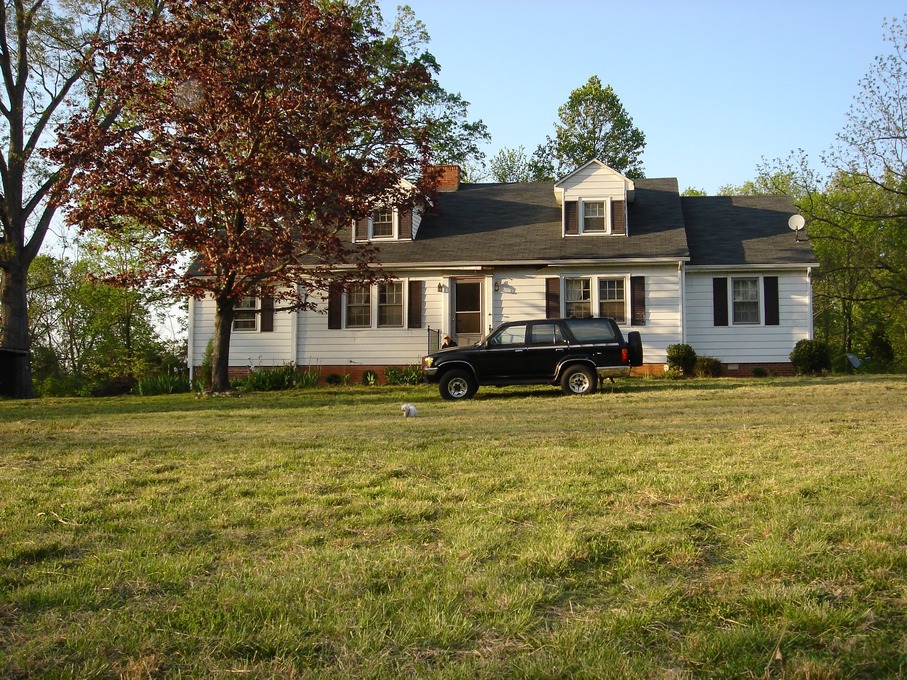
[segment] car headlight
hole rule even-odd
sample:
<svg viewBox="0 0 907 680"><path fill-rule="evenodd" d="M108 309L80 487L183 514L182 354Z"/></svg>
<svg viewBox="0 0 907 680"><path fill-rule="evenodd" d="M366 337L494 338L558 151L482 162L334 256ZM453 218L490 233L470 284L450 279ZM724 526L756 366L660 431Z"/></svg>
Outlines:
<svg viewBox="0 0 907 680"><path fill-rule="evenodd" d="M423 367L425 368L429 368L433 365L433 361L434 361L432 357L425 357L423 360Z"/></svg>

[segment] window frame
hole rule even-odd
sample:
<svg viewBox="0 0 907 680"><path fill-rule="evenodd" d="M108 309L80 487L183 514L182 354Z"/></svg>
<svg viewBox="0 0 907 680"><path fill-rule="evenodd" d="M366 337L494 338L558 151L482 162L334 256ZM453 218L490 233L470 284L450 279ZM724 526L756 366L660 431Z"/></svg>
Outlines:
<svg viewBox="0 0 907 680"><path fill-rule="evenodd" d="M593 300L593 295L592 276L587 276L583 277L563 277L563 314L565 318L587 318L593 316L593 311L594 307ZM587 286L583 293L587 293L587 299L571 299L570 294L570 282L584 282ZM588 314L581 316L571 315L570 308L571 305L582 305L584 304L588 306Z"/></svg>
<svg viewBox="0 0 907 680"><path fill-rule="evenodd" d="M401 330L406 329L409 315L409 287L403 279L369 284L354 284L342 295L342 309L343 329L356 330ZM396 288L395 301L391 302L382 301L382 292L392 288ZM386 312L391 309L397 309L398 319L391 322L386 321ZM351 323L351 309L361 310L357 318L361 323ZM365 299L358 301L355 295L365 292Z"/></svg>
<svg viewBox="0 0 907 680"><path fill-rule="evenodd" d="M245 295L242 300L234 306L233 310L232 331L241 333L256 332L259 330L259 315L260 296L257 294ZM244 326L239 324L252 324Z"/></svg>
<svg viewBox="0 0 907 680"><path fill-rule="evenodd" d="M344 295L344 307L343 312L344 324L346 328L355 329L366 329L372 327L372 299L371 290L372 286L369 284L354 284ZM365 310L367 319L367 323L351 323L351 310ZM358 296L360 292L364 292L365 296L364 301L353 296Z"/></svg>
<svg viewBox="0 0 907 680"><path fill-rule="evenodd" d="M571 318L569 311L571 303L580 304L587 301L578 300L572 301L568 297L570 281L589 281L589 310L588 317L599 318L605 317L612 318L621 326L639 325L632 323L630 293L632 276L629 274L615 275L561 276L560 292L561 304L559 315L565 318ZM603 301L601 287L604 282L619 282L623 292L622 304L623 308L621 317L603 313L602 307ZM573 318L587 318L580 316L574 316Z"/></svg>
<svg viewBox="0 0 907 680"><path fill-rule="evenodd" d="M597 278L597 298L596 305L599 317L605 317L614 318L619 325L627 325L628 321L628 298L627 294L628 284L628 277L624 276L601 276ZM620 299L605 299L602 294L602 284L619 284L621 296ZM621 310L620 316L604 312L603 305L610 302L615 304L615 308L619 303Z"/></svg>
<svg viewBox="0 0 907 680"><path fill-rule="evenodd" d="M579 235L604 236L611 235L612 229L612 198L608 197L594 198L596 197L579 198L577 207L578 231ZM602 219L603 223L602 229L587 229L586 224L586 206L601 205L602 209L603 215L599 216L593 216L593 219Z"/></svg>
<svg viewBox="0 0 907 680"><path fill-rule="evenodd" d="M376 328L405 328L405 295L402 281L390 281L378 283L375 297L376 299ZM388 323L386 319L382 321L382 313L399 307L399 323ZM381 298L390 288L396 288L395 301L389 303Z"/></svg>
<svg viewBox="0 0 907 680"><path fill-rule="evenodd" d="M399 235L399 216L397 208L388 209L381 208L372 212L368 219L368 239L380 241L389 240L396 240ZM375 218L379 215L385 215L390 213L390 234L375 234L375 224L389 224L385 221L377 222Z"/></svg>
<svg viewBox="0 0 907 680"><path fill-rule="evenodd" d="M762 276L731 276L730 281L729 307L731 326L759 326L763 324L762 299ZM754 292L754 299L738 299L738 283L749 282L748 291L740 292ZM755 320L743 318L755 315Z"/></svg>

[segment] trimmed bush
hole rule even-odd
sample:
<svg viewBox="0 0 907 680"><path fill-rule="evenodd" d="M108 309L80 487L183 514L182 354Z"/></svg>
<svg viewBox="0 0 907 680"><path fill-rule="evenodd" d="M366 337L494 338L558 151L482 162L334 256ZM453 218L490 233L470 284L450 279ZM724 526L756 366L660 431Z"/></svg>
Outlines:
<svg viewBox="0 0 907 680"><path fill-rule="evenodd" d="M791 362L799 375L820 375L828 373L831 368L831 356L829 346L822 341L805 339L798 341L790 355Z"/></svg>
<svg viewBox="0 0 907 680"><path fill-rule="evenodd" d="M667 361L669 368L680 372L685 375L691 375L695 369L697 356L693 348L687 344L672 344L667 347Z"/></svg>
<svg viewBox="0 0 907 680"><path fill-rule="evenodd" d="M694 372L696 376L700 378L716 378L721 376L722 372L722 365L720 360L713 357L701 356L696 359Z"/></svg>

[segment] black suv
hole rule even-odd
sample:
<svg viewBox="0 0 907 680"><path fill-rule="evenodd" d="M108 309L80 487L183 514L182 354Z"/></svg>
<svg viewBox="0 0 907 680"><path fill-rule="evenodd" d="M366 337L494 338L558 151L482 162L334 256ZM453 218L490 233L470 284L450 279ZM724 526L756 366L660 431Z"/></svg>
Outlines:
<svg viewBox="0 0 907 680"><path fill-rule="evenodd" d="M541 384L560 385L565 394L591 394L596 391L600 379L629 376L631 367L642 365L643 353L640 334L636 331L628 332L626 342L616 322L610 318L571 318L509 322L500 326L481 342L472 346L445 349L424 358L422 367L425 380L438 383L441 396L449 401L472 397L481 385L495 386Z"/></svg>

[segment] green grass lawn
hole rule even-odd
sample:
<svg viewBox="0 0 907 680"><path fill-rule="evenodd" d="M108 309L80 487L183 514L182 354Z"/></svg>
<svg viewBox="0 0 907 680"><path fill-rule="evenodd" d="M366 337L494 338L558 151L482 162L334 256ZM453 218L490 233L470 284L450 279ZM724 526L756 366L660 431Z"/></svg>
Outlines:
<svg viewBox="0 0 907 680"><path fill-rule="evenodd" d="M907 676L907 378L862 376L854 378L690 381L626 380L592 397L563 397L553 388L483 390L468 403L444 403L433 387L329 388L218 399L171 397L0 402L0 677L611 678L878 678ZM416 403L419 417L403 419L399 404Z"/></svg>

